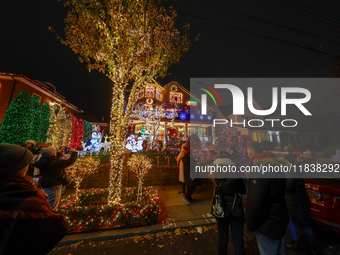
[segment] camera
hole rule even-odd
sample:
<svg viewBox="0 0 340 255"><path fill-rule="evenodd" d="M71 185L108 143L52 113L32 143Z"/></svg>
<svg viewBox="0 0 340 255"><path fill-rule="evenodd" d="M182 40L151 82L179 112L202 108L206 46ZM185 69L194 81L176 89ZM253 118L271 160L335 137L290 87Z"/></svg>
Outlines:
<svg viewBox="0 0 340 255"><path fill-rule="evenodd" d="M65 152L69 152L70 148L65 148Z"/></svg>

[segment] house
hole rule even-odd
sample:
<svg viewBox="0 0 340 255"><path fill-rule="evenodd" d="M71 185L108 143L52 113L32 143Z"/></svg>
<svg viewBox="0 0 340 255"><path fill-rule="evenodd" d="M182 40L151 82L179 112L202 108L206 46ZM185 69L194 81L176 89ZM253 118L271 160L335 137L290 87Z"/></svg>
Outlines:
<svg viewBox="0 0 340 255"><path fill-rule="evenodd" d="M4 116L9 105L13 100L20 92L25 91L29 92L32 96L34 95L38 97L41 105L46 102L50 104L57 103L64 108L66 112L71 112L74 116L78 117L79 114L83 113L83 111L67 101L65 97L58 93L55 86L48 82L44 82L19 74L4 73L0 73L0 123Z"/></svg>
<svg viewBox="0 0 340 255"><path fill-rule="evenodd" d="M142 89L138 93L136 105L140 104L147 110L154 110L160 108L162 108L169 113L175 109L175 104L178 107L177 116L172 123L171 119L163 118L160 123L161 126L157 135L159 139L164 139L165 142L174 135L184 141L192 134L196 134L203 138L211 140L212 136L214 136L212 126L212 120L215 114L214 110L208 106L208 114L204 115L200 114L201 105L199 99L193 95L186 89L177 82L173 81L163 86L156 81L154 79L153 82L148 84ZM130 133L139 134L145 129L145 122L136 118L131 118L130 125ZM148 130L146 130L146 134L148 134Z"/></svg>

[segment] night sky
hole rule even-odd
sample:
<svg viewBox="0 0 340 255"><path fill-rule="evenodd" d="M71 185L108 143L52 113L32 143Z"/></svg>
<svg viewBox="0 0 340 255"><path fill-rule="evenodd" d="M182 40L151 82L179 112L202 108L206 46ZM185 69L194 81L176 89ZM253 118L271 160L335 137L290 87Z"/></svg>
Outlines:
<svg viewBox="0 0 340 255"><path fill-rule="evenodd" d="M172 5L178 13L178 27L182 27L185 21L191 24L190 35L193 40L199 33L199 41L194 43L187 54L183 56L180 62L170 68L168 76L157 81L162 85L174 80L189 89L190 77L330 77L330 65L340 53L340 2L328 0L319 1L313 0L294 1L290 0L242 1L208 1L175 0L167 1L166 5ZM108 119L111 101L111 81L104 75L96 71L89 73L85 65L79 62L77 56L67 47L61 44L56 35L47 29L51 26L63 37L64 21L67 11L62 2L56 0L14 1L3 1L0 10L0 28L1 32L0 43L0 72L14 73L49 82L56 86L58 92L65 96L67 100L89 114Z"/></svg>

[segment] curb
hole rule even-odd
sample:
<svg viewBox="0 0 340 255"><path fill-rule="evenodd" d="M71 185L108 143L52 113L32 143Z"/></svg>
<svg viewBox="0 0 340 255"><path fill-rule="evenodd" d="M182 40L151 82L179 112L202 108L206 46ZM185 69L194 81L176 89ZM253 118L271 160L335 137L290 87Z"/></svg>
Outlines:
<svg viewBox="0 0 340 255"><path fill-rule="evenodd" d="M160 224L148 226L144 226L129 228L118 229L108 230L101 231L88 233L70 234L66 236L59 242L58 247L77 243L83 241L96 241L116 239L124 238L133 236L137 236L149 234L169 231L173 231L179 228L184 228L204 226L209 226L217 224L214 217L208 217L210 218L205 218L188 221L172 222L166 225L164 224Z"/></svg>

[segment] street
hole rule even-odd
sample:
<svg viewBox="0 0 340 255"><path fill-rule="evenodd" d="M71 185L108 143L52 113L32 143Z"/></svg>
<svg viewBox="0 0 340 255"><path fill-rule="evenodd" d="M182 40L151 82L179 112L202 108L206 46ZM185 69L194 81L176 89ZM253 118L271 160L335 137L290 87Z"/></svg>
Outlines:
<svg viewBox="0 0 340 255"><path fill-rule="evenodd" d="M115 254L170 254L195 254L200 255L213 254L217 254L217 233L216 226L203 226L201 227L182 228L174 231L169 231L156 233L140 236L134 236L125 238L99 241L83 241L70 245L58 247L49 253L49 255L75 255L80 254L84 255ZM317 245L317 254L324 255L340 255L340 235L332 231L327 230L318 226L313 225L315 233L315 237ZM253 234L245 230L245 244L246 254L258 254L255 240ZM288 255L304 254L287 249L286 251ZM233 250L231 240L229 240L229 254L233 254Z"/></svg>

